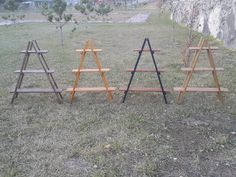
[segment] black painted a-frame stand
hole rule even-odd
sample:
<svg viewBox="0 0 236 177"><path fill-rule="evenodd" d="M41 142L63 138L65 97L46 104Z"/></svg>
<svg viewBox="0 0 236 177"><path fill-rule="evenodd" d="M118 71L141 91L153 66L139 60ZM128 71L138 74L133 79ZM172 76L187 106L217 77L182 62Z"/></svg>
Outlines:
<svg viewBox="0 0 236 177"><path fill-rule="evenodd" d="M26 50L19 52L24 54L24 57L21 68L20 70L15 71L15 73L19 73L19 75L15 89L10 92L14 94L12 98L11 103L13 103L15 98L17 98L19 93L55 93L59 103L63 102L62 101L62 94L61 96L62 89L59 89L55 81L53 76L54 70L50 70L48 65L47 64L43 54L47 53L48 51L40 49L38 44L36 40L31 40L33 41L29 41ZM46 74L48 80L51 86L51 88L21 88L22 82L25 75L26 74L34 74L32 73L39 74ZM31 55L36 55L43 68L42 70L35 70L27 69L27 65Z"/></svg>
<svg viewBox="0 0 236 177"><path fill-rule="evenodd" d="M132 92L162 92L164 99L165 103L167 104L166 94L167 90L164 90L164 88L161 80L160 73L164 71L165 70L162 70L158 69L156 61L154 57L154 53L160 51L157 49L152 49L150 42L148 38L145 38L141 49L139 50L135 50L133 51L138 51L139 53L134 69L130 69L126 71L132 72L131 73L131 77L129 81L128 86L127 88L120 88L120 91L124 91L124 96L122 102L124 103L126 99L127 95L129 91ZM137 72L156 72L160 86L160 88L130 88L134 75ZM137 69L137 67L138 65L143 52L150 52L153 62L155 69ZM145 49L145 45L147 44L149 49Z"/></svg>

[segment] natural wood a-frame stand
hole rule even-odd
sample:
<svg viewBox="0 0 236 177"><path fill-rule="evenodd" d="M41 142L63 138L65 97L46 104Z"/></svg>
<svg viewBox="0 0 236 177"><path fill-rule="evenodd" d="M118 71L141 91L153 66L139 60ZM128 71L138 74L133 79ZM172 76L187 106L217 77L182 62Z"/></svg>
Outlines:
<svg viewBox="0 0 236 177"><path fill-rule="evenodd" d="M212 49L209 44L208 41L208 40L201 38L199 43L197 47L190 47L191 50L195 50L195 53L192 59L192 60L191 64L189 68L182 68L181 70L188 73L187 74L186 79L185 78L184 83L182 87L174 87L174 91L178 91L179 93L177 100L178 103L182 103L181 102L185 93L186 92L216 92L219 99L223 104L223 99L222 92L226 92L229 90L225 88L221 88L219 82L216 71L221 71L225 69L221 68L216 68L214 62L212 53ZM193 87L188 87L191 79L194 72L205 72L203 71L208 71L212 72L213 77L215 85L215 88L211 88ZM207 51L208 61L209 59L210 68L196 68L196 65L198 61L200 55L203 50Z"/></svg>
<svg viewBox="0 0 236 177"><path fill-rule="evenodd" d="M59 89L53 77L54 70L50 70L43 55L44 54L48 52L49 51L41 50L40 50L39 46L36 40L31 40L33 41L29 41L26 50L21 51L24 55L24 57L22 65L20 70L15 71L15 73L19 73L19 75L17 83L15 89L10 92L13 93L14 93L12 98L11 103L13 103L15 98L17 98L19 93L55 93L55 94L57 97L59 103L63 102L62 101L62 94L61 96L62 89ZM34 73L39 74L41 73L46 74L47 77L50 84L52 88L21 88L21 85L25 74L31 74ZM36 55L40 62L42 66L43 70L27 70L27 65L31 55L34 55L32 54Z"/></svg>
<svg viewBox="0 0 236 177"><path fill-rule="evenodd" d="M159 49L152 49L150 42L148 38L145 38L141 48L140 50L138 49L133 50L138 52L140 52L139 53L134 69L129 69L126 71L131 72L131 75L127 88L120 88L120 91L124 91L125 94L124 95L122 102L124 103L126 99L126 97L129 91L132 92L162 92L165 103L167 104L166 93L169 90L165 89L165 91L160 76L161 72L164 72L164 70L158 69L155 58L154 57L154 53L160 51ZM160 88L130 88L134 75L137 72L156 72L158 80L159 80ZM143 52L150 52L154 66L154 69L137 69L141 56ZM148 45L148 49L144 49L146 44Z"/></svg>
<svg viewBox="0 0 236 177"><path fill-rule="evenodd" d="M105 76L105 72L110 71L110 69L108 68L102 68L102 66L98 57L97 52L103 51L100 49L95 49L93 44L90 40L86 42L84 49L77 49L76 51L81 53L79 67L78 65L78 69L73 69L72 72L75 73L76 77L75 81L74 82L74 86L71 88L67 88L69 89L65 90L71 93L71 98L70 100L72 104L75 92L107 92L107 97L109 101L111 101L113 97L112 96L112 91L115 91L116 88L114 87L109 87L109 84ZM80 79L81 72L82 73L88 73L86 72L92 73L96 72L100 73L104 86L105 87L78 87L78 82ZM91 52L94 58L96 64L98 68L96 69L83 69L83 65L85 58L85 57L88 52Z"/></svg>

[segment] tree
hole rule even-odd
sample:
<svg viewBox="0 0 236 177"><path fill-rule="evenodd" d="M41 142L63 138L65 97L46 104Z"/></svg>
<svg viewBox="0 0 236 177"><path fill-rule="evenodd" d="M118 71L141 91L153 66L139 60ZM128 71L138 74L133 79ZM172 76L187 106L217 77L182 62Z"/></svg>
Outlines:
<svg viewBox="0 0 236 177"><path fill-rule="evenodd" d="M95 3L94 0L81 0L80 2L75 5L75 9L81 13L82 14L86 16L87 20L89 20L91 16L90 15L94 10Z"/></svg>
<svg viewBox="0 0 236 177"><path fill-rule="evenodd" d="M106 16L113 10L110 5L104 2L100 2L102 3L99 3L95 10L97 14L97 15L102 16L102 17L106 15Z"/></svg>
<svg viewBox="0 0 236 177"><path fill-rule="evenodd" d="M184 22L188 28L188 37L186 41L186 44L182 51L182 56L183 62L186 67L189 65L191 56L191 50L189 50L189 47L192 46L192 45L194 41L197 37L197 35L194 35L194 28L198 27L197 23L196 23L198 19L199 14L199 10L202 6L199 2L195 1L197 2L192 2L187 5L190 7L188 11L187 9L183 15Z"/></svg>
<svg viewBox="0 0 236 177"><path fill-rule="evenodd" d="M0 0L0 5L5 3L5 0Z"/></svg>
<svg viewBox="0 0 236 177"><path fill-rule="evenodd" d="M170 9L172 18L172 35L173 45L175 42L175 28L176 26L175 25L176 21L175 21L177 9L178 7L177 8L178 4L174 1L171 1L171 5Z"/></svg>
<svg viewBox="0 0 236 177"><path fill-rule="evenodd" d="M12 24L15 24L17 19L22 19L26 16L24 15L17 15L14 13L17 9L18 11L19 5L19 3L14 0L6 0L4 4L3 5L4 9L9 11L13 14L9 14L5 16L3 16L1 17L5 20L10 20L14 23Z"/></svg>
<svg viewBox="0 0 236 177"><path fill-rule="evenodd" d="M95 18L95 16L90 15L95 13L92 12L96 12L97 15L103 17L109 13L113 10L110 5L106 3L103 1L97 2L94 0L82 0L77 4L75 5L75 9L77 10L88 18L86 19L89 20L91 18Z"/></svg>
<svg viewBox="0 0 236 177"><path fill-rule="evenodd" d="M13 12L17 10L19 6L19 2L18 4L15 0L8 0L6 1L5 1L4 5L4 9L9 11Z"/></svg>
<svg viewBox="0 0 236 177"><path fill-rule="evenodd" d="M197 37L193 35L193 31L194 25L195 24L199 14L198 8L199 4L193 3L192 6L191 11L189 13L189 18L187 24L188 29L189 29L187 42L186 46L185 57L185 63L184 61L185 66L188 66L189 64L190 59L191 55L190 50L187 50L192 44L194 40Z"/></svg>
<svg viewBox="0 0 236 177"><path fill-rule="evenodd" d="M63 0L53 0L52 5L52 9L49 9L47 4L44 5L43 8L42 14L45 16L47 16L49 22L50 22L56 26L56 28L59 28L60 30L61 47L62 45L63 47L64 43L63 28L72 18L72 14L65 14L66 9L67 5L65 1Z"/></svg>

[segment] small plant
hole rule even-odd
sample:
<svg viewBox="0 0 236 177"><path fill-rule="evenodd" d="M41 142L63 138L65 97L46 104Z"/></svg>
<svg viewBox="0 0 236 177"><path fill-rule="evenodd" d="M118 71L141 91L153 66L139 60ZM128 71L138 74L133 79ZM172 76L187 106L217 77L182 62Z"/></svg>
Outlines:
<svg viewBox="0 0 236 177"><path fill-rule="evenodd" d="M187 25L189 29L188 37L187 46L188 47L190 47L191 46L193 42L196 37L197 36L193 35L193 31L194 25L196 21L199 14L198 8L198 4L193 4L191 12L189 18ZM189 50L187 50L186 55L185 66L188 66L190 61L191 54Z"/></svg>
<svg viewBox="0 0 236 177"><path fill-rule="evenodd" d="M72 14L65 14L66 9L67 5L65 1L63 0L53 0L52 6L52 10L51 8L50 10L47 4L44 5L43 8L42 14L47 17L48 21L56 26L56 28L59 28L60 30L61 46L65 45L64 44L63 29L63 28L72 18Z"/></svg>
<svg viewBox="0 0 236 177"><path fill-rule="evenodd" d="M170 9L172 17L172 35L173 45L175 42L175 36L176 26L176 22L175 19L176 21L176 16L177 8L178 4L176 2L172 1L171 2L171 9Z"/></svg>

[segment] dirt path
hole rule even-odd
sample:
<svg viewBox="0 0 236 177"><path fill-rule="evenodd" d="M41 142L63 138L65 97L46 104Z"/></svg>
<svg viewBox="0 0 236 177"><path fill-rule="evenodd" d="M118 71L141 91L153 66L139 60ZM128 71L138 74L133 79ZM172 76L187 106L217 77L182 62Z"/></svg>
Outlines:
<svg viewBox="0 0 236 177"><path fill-rule="evenodd" d="M137 14L128 19L123 21L123 22L128 23L145 23L149 17L150 15L150 13L141 13ZM37 23L48 22L45 20L19 20L21 21L17 21L17 23ZM5 25L9 25L13 23L10 21L1 21L0 24L0 26ZM90 22L95 23L104 22L104 21L92 21ZM107 22L113 22L111 21L105 21ZM117 22L116 20L115 24Z"/></svg>
<svg viewBox="0 0 236 177"><path fill-rule="evenodd" d="M16 22L17 24L26 23L44 23L48 21L45 20L20 20ZM11 25L14 23L11 21L6 20L8 21L2 21L0 22L0 26L7 25Z"/></svg>

